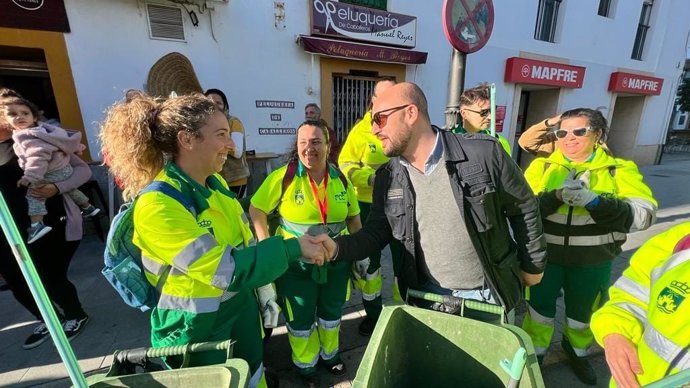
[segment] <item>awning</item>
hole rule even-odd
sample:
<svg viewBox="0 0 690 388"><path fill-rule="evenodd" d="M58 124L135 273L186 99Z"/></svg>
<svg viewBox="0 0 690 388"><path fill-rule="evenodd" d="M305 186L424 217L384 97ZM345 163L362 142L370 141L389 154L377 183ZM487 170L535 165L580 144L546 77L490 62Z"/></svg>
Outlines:
<svg viewBox="0 0 690 388"><path fill-rule="evenodd" d="M300 35L298 41L303 47L305 51L321 55L345 58L355 60L390 63L415 64L421 64L426 63L428 53L404 49L385 46L357 43L353 42L302 35Z"/></svg>

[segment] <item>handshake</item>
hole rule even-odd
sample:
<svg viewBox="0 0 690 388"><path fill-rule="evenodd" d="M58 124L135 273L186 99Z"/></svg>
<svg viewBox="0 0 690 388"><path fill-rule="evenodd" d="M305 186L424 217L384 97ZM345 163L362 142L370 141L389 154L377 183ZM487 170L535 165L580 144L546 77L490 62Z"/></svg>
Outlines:
<svg viewBox="0 0 690 388"><path fill-rule="evenodd" d="M303 257L306 262L320 266L333 259L337 252L337 245L334 240L329 237L325 232L314 236L307 234L303 235L298 239Z"/></svg>

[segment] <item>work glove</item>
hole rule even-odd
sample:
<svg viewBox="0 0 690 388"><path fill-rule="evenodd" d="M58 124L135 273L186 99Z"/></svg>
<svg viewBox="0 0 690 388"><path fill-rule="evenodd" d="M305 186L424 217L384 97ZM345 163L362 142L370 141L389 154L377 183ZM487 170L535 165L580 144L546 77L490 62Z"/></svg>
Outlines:
<svg viewBox="0 0 690 388"><path fill-rule="evenodd" d="M257 294L259 301L262 314L264 327L269 328L277 328L280 309L276 301L277 300L277 296L272 284L268 284L256 289Z"/></svg>
<svg viewBox="0 0 690 388"><path fill-rule="evenodd" d="M364 259L359 261L355 261L354 268L355 276L364 279L366 278L367 272L370 264L370 260L368 257Z"/></svg>
<svg viewBox="0 0 690 388"><path fill-rule="evenodd" d="M594 200L598 195L590 190L589 189L589 183L590 171L588 170L583 173L579 179L575 179L576 171L572 169L563 184L561 195L563 202L572 206L584 207Z"/></svg>
<svg viewBox="0 0 690 388"><path fill-rule="evenodd" d="M577 173L575 169L571 169L568 175L561 186L561 189L565 190L566 189L575 190L580 189L584 187L585 183L580 179L575 178ZM589 180L587 177L587 183Z"/></svg>

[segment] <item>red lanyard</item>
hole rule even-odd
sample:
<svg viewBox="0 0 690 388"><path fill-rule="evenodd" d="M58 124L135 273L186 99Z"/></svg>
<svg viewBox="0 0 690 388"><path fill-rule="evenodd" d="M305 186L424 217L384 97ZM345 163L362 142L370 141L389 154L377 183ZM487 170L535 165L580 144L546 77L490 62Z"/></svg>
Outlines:
<svg viewBox="0 0 690 388"><path fill-rule="evenodd" d="M328 171L326 171L323 181L324 183L324 198L322 202L320 199L318 193L318 187L312 178L308 175L311 188L314 197L318 205L322 222L325 226L327 224L327 220L328 206L327 200L328 196L327 190L328 176Z"/></svg>

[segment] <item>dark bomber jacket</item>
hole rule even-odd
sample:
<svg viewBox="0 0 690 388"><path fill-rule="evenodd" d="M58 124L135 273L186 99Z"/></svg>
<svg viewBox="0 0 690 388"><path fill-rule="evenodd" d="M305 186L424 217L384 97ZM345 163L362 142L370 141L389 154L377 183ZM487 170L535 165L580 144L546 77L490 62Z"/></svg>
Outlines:
<svg viewBox="0 0 690 388"><path fill-rule="evenodd" d="M487 135L455 134L441 130L448 175L455 198L437 198L447 203L450 212L456 206L464 220L474 247L480 259L488 285L500 304L510 312L522 297L523 291L519 274L520 269L528 273L537 274L544 271L546 247L538 204L520 169L507 155L496 140ZM415 194L405 167L400 164L399 157L395 157L378 169L375 177L373 201L369 216L361 230L354 234L337 237L338 249L336 260L361 260L386 246L392 238L401 241L404 247L401 270L398 274L400 290L405 296L407 288L419 289L426 281L418 267L420 245L415 216Z"/></svg>

